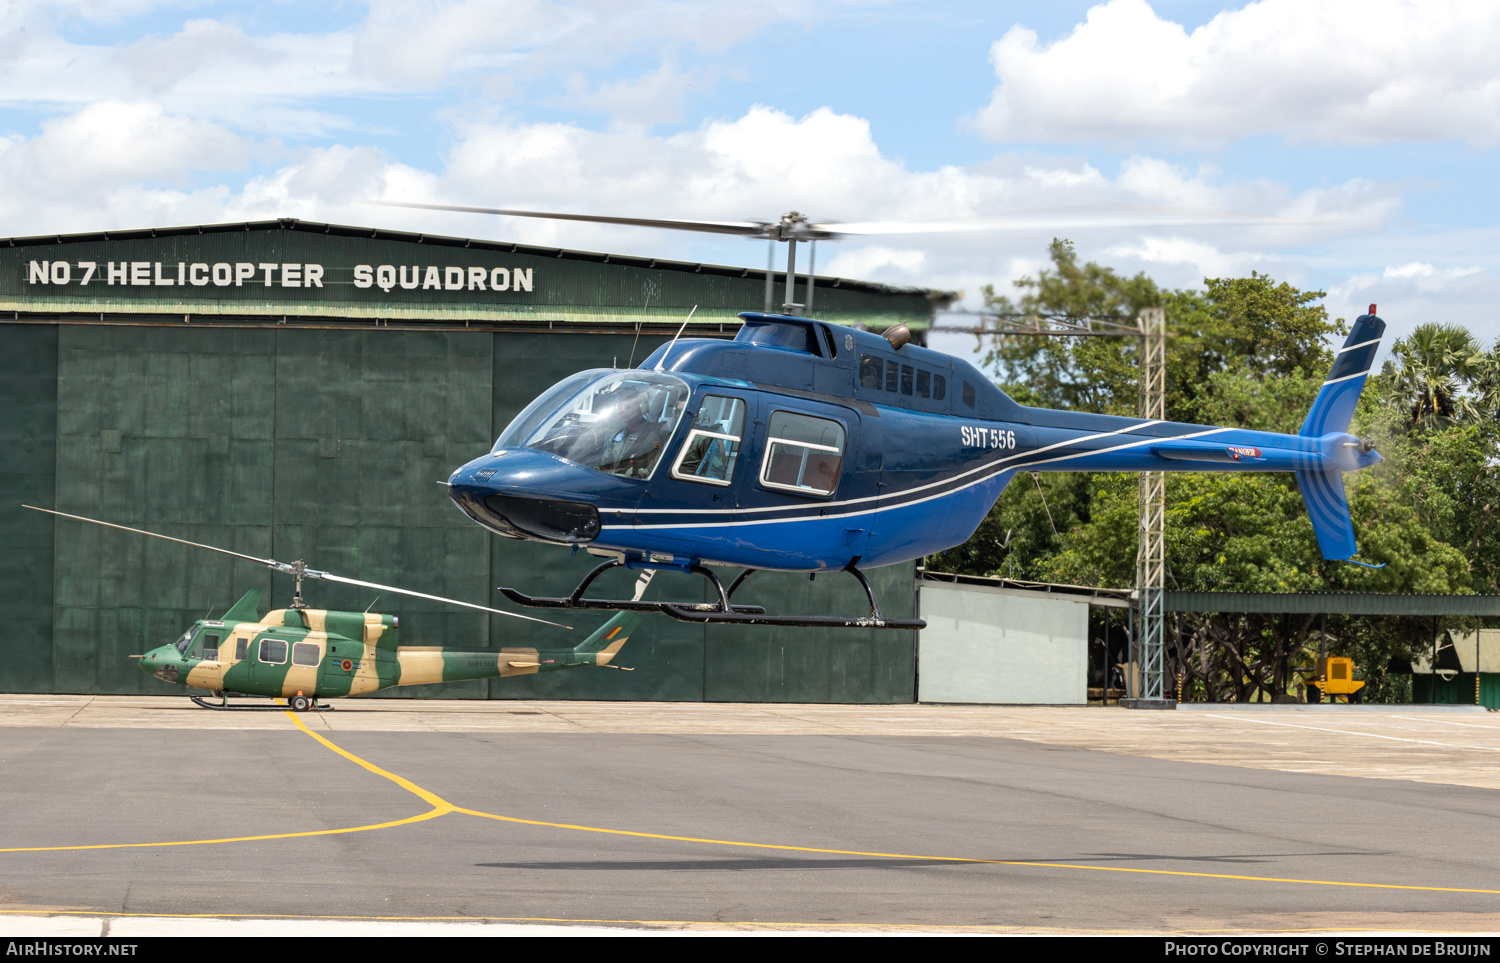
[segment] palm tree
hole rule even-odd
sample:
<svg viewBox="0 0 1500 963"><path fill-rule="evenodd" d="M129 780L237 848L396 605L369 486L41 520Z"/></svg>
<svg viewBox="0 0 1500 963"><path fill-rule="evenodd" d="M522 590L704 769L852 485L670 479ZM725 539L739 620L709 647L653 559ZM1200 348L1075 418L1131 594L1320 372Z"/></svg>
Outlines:
<svg viewBox="0 0 1500 963"><path fill-rule="evenodd" d="M1408 411L1411 422L1416 427L1431 429L1452 421L1472 419L1479 414L1475 401L1464 390L1471 379L1484 374L1486 358L1472 334L1460 325L1429 323L1417 327L1410 336L1396 342L1382 370L1382 376L1392 401Z"/></svg>

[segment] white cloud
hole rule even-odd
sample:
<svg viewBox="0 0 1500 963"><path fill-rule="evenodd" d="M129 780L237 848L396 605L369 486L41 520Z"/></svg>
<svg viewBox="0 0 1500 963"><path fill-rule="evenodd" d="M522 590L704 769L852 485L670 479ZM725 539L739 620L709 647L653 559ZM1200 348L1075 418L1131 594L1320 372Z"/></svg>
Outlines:
<svg viewBox="0 0 1500 963"><path fill-rule="evenodd" d="M1034 31L1016 25L992 46L991 58L1000 84L973 122L985 136L1004 141L1131 142L1146 136L1192 142L1225 142L1256 135L1279 134L1301 140L1352 143L1458 139L1488 146L1500 141L1500 62L1493 45L1500 32L1500 5L1484 0L1265 0L1222 13L1192 32L1156 14L1146 0L1111 0L1089 10L1086 21L1060 40L1043 45Z"/></svg>
<svg viewBox="0 0 1500 963"><path fill-rule="evenodd" d="M864 278L879 276L890 282L904 276L904 284L917 285L924 283L927 258L926 251L894 248L878 245L870 245L842 251L824 266L819 267L819 272L841 277Z"/></svg>
<svg viewBox="0 0 1500 963"><path fill-rule="evenodd" d="M628 5L592 0L462 0L419 4L376 0L364 20L321 32L249 33L233 22L209 18L188 19L174 34L148 36L114 47L65 40L54 22L80 13L43 4L13 4L0 19L0 104L16 107L76 106L107 98L155 101L171 112L208 118L246 130L323 134L352 124L315 104L325 98L463 91L494 102L526 96L576 109L607 112L616 123L653 124L680 119L687 97L711 83L714 69L678 71L672 64L677 50L715 56L775 23L807 22L821 16L819 5L778 0L662 0ZM663 63L628 80L611 74L622 62L655 58ZM89 11L87 19L110 19L140 13L148 3Z"/></svg>

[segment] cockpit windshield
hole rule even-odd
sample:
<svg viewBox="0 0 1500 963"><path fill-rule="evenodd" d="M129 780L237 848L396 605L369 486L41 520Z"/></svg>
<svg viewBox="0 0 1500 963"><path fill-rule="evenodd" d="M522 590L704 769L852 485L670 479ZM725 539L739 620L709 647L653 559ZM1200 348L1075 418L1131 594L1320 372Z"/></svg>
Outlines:
<svg viewBox="0 0 1500 963"><path fill-rule="evenodd" d="M691 391L685 382L675 377L657 372L630 371L614 373L595 373L592 382L581 386L569 378L543 397L563 402L547 416L534 418L535 425L522 440L512 437L514 422L499 441L546 451L601 472L635 478L650 478L685 409Z"/></svg>
<svg viewBox="0 0 1500 963"><path fill-rule="evenodd" d="M181 638L174 643L175 648L183 655L187 652L197 630L197 625L188 628Z"/></svg>

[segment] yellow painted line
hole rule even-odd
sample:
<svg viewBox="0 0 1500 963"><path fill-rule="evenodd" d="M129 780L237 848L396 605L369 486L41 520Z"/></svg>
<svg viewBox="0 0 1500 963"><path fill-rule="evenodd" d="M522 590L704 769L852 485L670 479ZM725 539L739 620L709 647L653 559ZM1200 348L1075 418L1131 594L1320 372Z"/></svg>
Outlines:
<svg viewBox="0 0 1500 963"><path fill-rule="evenodd" d="M724 846L904 860L921 860L959 863L1051 868L1137 874L1357 888L1500 895L1500 889L1485 889L1354 882L1256 876L1031 861L859 851L725 840L630 831L507 817L458 807L455 812L506 822L588 832Z"/></svg>
<svg viewBox="0 0 1500 963"><path fill-rule="evenodd" d="M194 840L57 846L0 848L0 853L44 852L210 845L355 833L396 827L423 821L442 815L451 810L434 810L429 812L393 821L354 827L238 837Z"/></svg>
<svg viewBox="0 0 1500 963"><path fill-rule="evenodd" d="M999 865L1175 877L1383 890L1500 895L1500 889L1488 889L1305 879L1081 864L862 851L670 835L510 817L456 806L407 779L368 762L307 728L294 712L285 713L299 729L330 750L369 771L391 781L432 805L432 811L404 819L358 827L206 840L0 849L0 853L135 848L199 845L343 834L395 827L456 813L508 823L628 837L752 849L869 857L878 859L915 860L982 865ZM613 922L597 920L549 920L541 918L515 918L511 921L556 922ZM662 925L697 925L686 921L655 921ZM484 919L477 917L463 917L455 919ZM387 919L412 919L407 917L391 917ZM747 924L743 925L783 925L787 924ZM204 919L217 916L205 913Z"/></svg>
<svg viewBox="0 0 1500 963"><path fill-rule="evenodd" d="M434 811L423 818L430 818L457 810L452 804L406 779L383 769L343 749L321 735L310 730L298 717L296 713L287 710L286 714L299 729L329 749L373 773L394 782L402 788L416 795L434 807Z"/></svg>
<svg viewBox="0 0 1500 963"><path fill-rule="evenodd" d="M292 711L287 714L298 728L333 751L351 760L372 772L396 783L426 801L434 807L431 811L406 818L356 827L210 839L132 843L0 848L0 853L67 851L211 845L346 834L392 828L433 819L453 811L454 807L446 801L406 780L369 763L335 745L307 728Z"/></svg>

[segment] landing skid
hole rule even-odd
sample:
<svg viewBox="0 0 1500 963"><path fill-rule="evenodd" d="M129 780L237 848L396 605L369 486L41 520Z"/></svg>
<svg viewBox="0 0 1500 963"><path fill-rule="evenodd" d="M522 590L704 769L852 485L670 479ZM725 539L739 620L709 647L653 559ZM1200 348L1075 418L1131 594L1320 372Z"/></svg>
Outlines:
<svg viewBox="0 0 1500 963"><path fill-rule="evenodd" d="M210 702L199 696L190 696L190 701L201 707L217 711L286 711L288 706L273 704L230 704L227 696L222 696L219 702ZM313 705L311 709L317 711L333 711L335 707L325 703L320 705Z"/></svg>
<svg viewBox="0 0 1500 963"><path fill-rule="evenodd" d="M927 626L922 619L891 619L881 615L873 589L853 561L844 569L859 581L870 603L870 615L857 617L782 615L768 615L762 606L732 604L730 599L739 586L756 570L746 568L726 588L714 572L702 566L692 565L689 570L705 577L714 587L719 598L715 603L680 603L585 598L583 594L591 583L605 572L625 564L617 559L609 559L589 572L568 597L535 597L504 586L498 589L504 596L519 605L542 608L578 608L626 611L659 612L679 621L700 624L729 624L774 626L903 629L921 629Z"/></svg>

